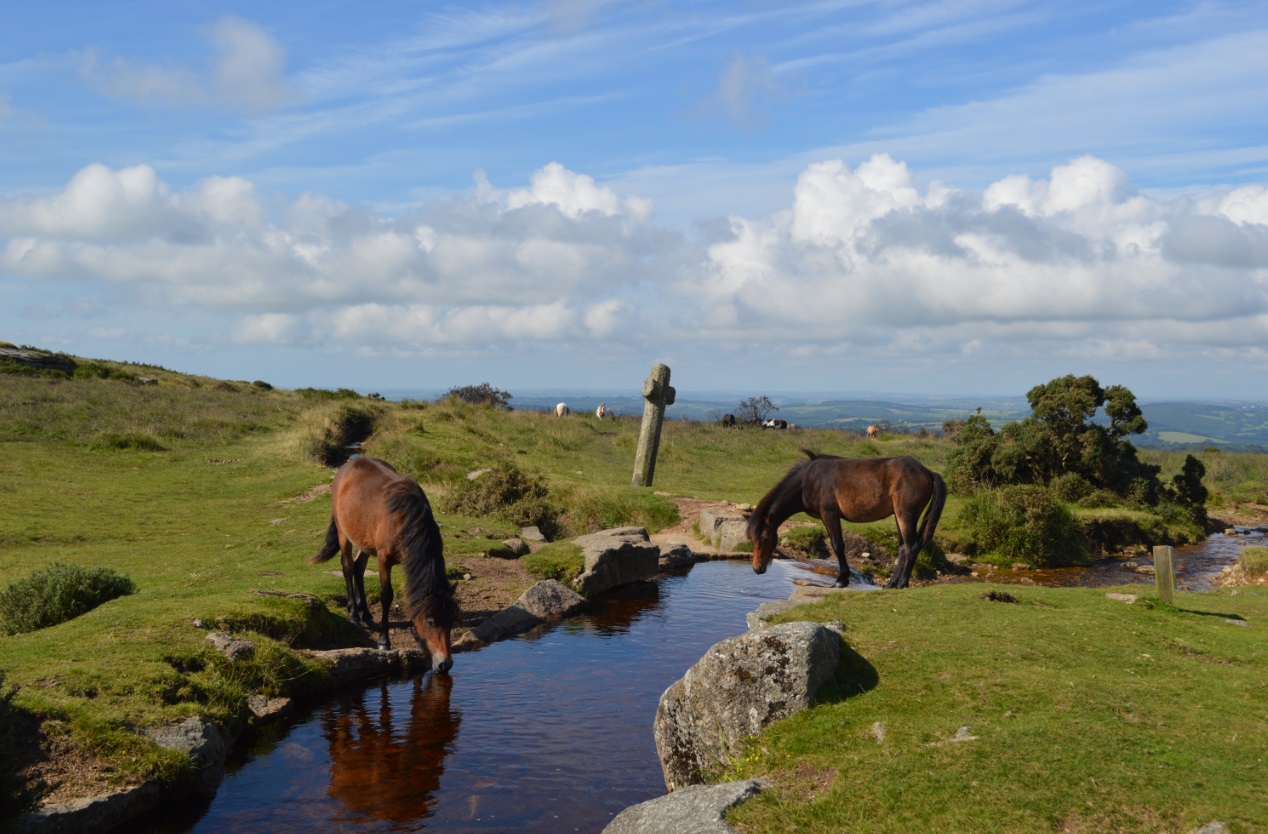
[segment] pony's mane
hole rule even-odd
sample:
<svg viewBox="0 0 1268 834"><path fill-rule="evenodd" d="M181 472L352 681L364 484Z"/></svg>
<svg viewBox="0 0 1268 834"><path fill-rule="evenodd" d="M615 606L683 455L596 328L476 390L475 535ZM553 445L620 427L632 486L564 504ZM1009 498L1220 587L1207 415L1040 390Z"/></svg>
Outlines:
<svg viewBox="0 0 1268 834"><path fill-rule="evenodd" d="M399 544L403 554L402 566L405 576L405 613L410 620L423 616L435 620L440 627L450 628L459 621L460 610L446 575L442 539L429 503L419 485L406 477L389 484L385 489L388 511L400 518Z"/></svg>
<svg viewBox="0 0 1268 834"><path fill-rule="evenodd" d="M821 456L804 448L800 450L807 456L807 460L800 460L794 463L787 472L762 498L751 513L746 528L746 534L750 541L756 542L761 536L767 523L771 521L772 509L784 507L790 498L794 498L801 488L801 470L811 461ZM785 518L778 518L774 523L781 523Z"/></svg>

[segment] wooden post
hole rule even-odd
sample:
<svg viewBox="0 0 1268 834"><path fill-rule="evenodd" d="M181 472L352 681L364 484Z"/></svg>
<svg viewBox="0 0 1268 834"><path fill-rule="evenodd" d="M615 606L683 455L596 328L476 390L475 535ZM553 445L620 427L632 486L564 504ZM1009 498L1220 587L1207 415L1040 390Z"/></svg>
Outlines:
<svg viewBox="0 0 1268 834"><path fill-rule="evenodd" d="M1175 583L1173 561L1173 547L1164 545L1153 547L1153 553L1156 587L1160 600L1167 603L1172 602Z"/></svg>
<svg viewBox="0 0 1268 834"><path fill-rule="evenodd" d="M665 408L675 402L675 389L669 385L670 370L665 364L657 364L652 369L649 378L644 381L642 393L646 400L636 455L632 485L638 487L652 485L655 465Z"/></svg>

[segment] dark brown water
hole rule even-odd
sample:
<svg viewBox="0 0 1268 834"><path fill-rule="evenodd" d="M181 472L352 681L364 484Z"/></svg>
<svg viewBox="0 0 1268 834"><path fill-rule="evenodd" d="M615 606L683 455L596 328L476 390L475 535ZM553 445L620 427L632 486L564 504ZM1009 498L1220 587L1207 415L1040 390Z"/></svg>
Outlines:
<svg viewBox="0 0 1268 834"><path fill-rule="evenodd" d="M981 574L978 578L985 581L1028 584L1058 587L1102 587L1131 584L1154 585L1153 560L1151 556L1100 559L1088 567L1019 571L1000 569ZM1200 544L1174 548L1173 559L1177 591L1206 592L1212 589L1212 582L1224 568L1237 563L1244 546L1268 544L1268 536L1261 528L1236 528L1236 535L1213 534Z"/></svg>
<svg viewBox="0 0 1268 834"><path fill-rule="evenodd" d="M598 832L623 808L664 794L663 779L652 736L652 722L660 695L716 642L746 630L745 615L766 600L787 599L794 582L830 583L836 563L778 561L762 576L755 576L747 562L702 562L689 571L600 600L594 613L456 657L453 675L382 681L329 699L271 729L235 761L215 798L128 827L135 832L447 832ZM1199 592L1249 543L1264 543L1262 531L1236 536L1214 536L1200 546L1176 550L1178 587ZM1055 571L996 571L991 580L1061 586L1097 586L1152 583L1153 577L1126 566L1124 560L1102 560L1093 566Z"/></svg>
<svg viewBox="0 0 1268 834"><path fill-rule="evenodd" d="M536 832L598 832L624 807L665 794L663 778L652 735L652 723L660 695L716 642L746 630L745 615L765 601L788 598L794 578L811 576L793 562L777 562L761 577L745 562L702 562L688 571L603 600L597 612L456 657L452 675L379 682L325 701L260 739L233 767L214 799L130 830L157 832Z"/></svg>

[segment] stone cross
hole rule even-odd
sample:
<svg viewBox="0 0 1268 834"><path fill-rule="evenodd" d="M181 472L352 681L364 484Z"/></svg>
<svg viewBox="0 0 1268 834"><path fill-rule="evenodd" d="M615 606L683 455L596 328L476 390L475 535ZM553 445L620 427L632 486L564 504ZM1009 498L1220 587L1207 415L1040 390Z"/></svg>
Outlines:
<svg viewBox="0 0 1268 834"><path fill-rule="evenodd" d="M649 378L644 381L642 394L646 400L636 455L632 485L638 487L652 485L655 465L665 408L675 402L675 389L669 385L670 368L663 364L657 364L652 369Z"/></svg>

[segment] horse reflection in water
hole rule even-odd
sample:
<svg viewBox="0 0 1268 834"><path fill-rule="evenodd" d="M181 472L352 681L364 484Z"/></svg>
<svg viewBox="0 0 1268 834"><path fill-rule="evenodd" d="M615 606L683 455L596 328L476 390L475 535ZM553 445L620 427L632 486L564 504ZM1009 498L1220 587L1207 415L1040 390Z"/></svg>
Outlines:
<svg viewBox="0 0 1268 834"><path fill-rule="evenodd" d="M450 709L451 676L432 674L412 681L408 720L400 731L391 701L393 691L399 694L404 685L381 681L377 692L378 710L374 711L375 690L367 688L356 701L347 700L322 717L323 733L329 744L330 764L329 796L344 807L356 821L383 820L399 824L422 820L431 816L444 768L445 757L453 748L461 718L460 713Z"/></svg>

